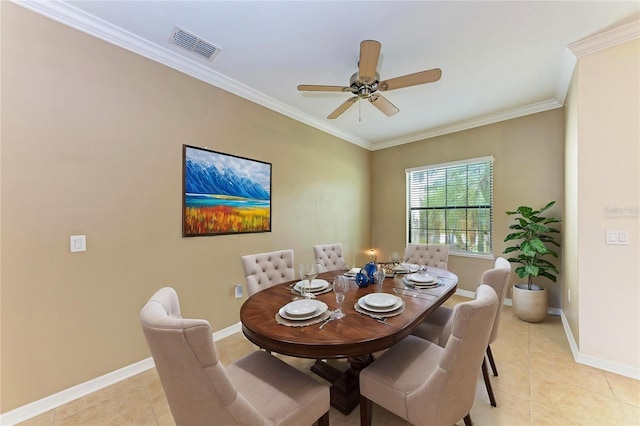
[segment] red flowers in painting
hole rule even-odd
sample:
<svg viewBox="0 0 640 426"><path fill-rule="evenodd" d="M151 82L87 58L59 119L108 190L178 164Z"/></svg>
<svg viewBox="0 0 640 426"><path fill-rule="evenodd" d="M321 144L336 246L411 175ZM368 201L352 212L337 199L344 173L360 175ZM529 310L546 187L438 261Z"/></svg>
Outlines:
<svg viewBox="0 0 640 426"><path fill-rule="evenodd" d="M190 235L222 234L229 233L256 232L270 231L270 208L252 207L243 208L219 205L208 207L185 207L185 232Z"/></svg>

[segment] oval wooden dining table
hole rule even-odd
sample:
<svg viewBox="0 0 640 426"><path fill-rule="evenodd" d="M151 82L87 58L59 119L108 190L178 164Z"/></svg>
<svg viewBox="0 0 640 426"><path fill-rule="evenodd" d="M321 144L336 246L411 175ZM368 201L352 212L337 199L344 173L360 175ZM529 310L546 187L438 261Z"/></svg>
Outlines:
<svg viewBox="0 0 640 426"><path fill-rule="evenodd" d="M360 370L374 361L373 353L389 348L406 336L456 291L458 277L449 271L436 268L429 268L429 273L437 276L442 285L433 289L417 291L405 287L402 281L403 275L385 278L381 291L401 297L404 302L404 311L398 315L386 318L384 323L357 311L355 307L359 298L376 291L376 285L360 288L352 279L342 307L346 317L330 321L321 330L318 323L302 327L282 325L276 321L276 315L283 306L299 297L292 289L297 280L277 285L254 294L243 303L240 312L243 334L252 342L262 348L280 354L317 360L311 370L331 383L331 404L346 416L359 404L359 386L358 377ZM331 291L316 296L316 300L326 303L331 310L337 308L335 294ZM323 361L332 358L347 358L350 368L343 372ZM331 271L319 274L318 278L332 283L334 278L347 271Z"/></svg>

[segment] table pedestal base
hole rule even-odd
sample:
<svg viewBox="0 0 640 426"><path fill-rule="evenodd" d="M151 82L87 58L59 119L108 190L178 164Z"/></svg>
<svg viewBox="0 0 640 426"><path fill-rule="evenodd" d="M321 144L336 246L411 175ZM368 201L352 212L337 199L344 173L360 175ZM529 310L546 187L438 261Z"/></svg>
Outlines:
<svg viewBox="0 0 640 426"><path fill-rule="evenodd" d="M330 397L331 405L343 414L348 416L359 404L360 397L359 390L359 374L362 369L373 362L374 358L371 354L359 357L351 357L347 359L351 367L344 372L318 359L311 368L311 371L331 383L330 392Z"/></svg>

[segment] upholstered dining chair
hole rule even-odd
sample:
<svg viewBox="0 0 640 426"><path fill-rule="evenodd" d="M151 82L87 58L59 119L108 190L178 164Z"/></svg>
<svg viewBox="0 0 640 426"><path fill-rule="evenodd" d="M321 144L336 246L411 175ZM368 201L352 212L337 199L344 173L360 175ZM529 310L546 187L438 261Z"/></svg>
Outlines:
<svg viewBox="0 0 640 426"><path fill-rule="evenodd" d="M404 262L409 263L440 268L443 269L448 269L448 264L449 246L445 244L426 244L408 243L405 249L404 257Z"/></svg>
<svg viewBox="0 0 640 426"><path fill-rule="evenodd" d="M277 284L295 279L294 252L290 249L242 256L241 260L247 286L247 292L249 296Z"/></svg>
<svg viewBox="0 0 640 426"><path fill-rule="evenodd" d="M317 381L272 355L262 351L254 352L225 367L219 359L209 323L201 319L185 319L181 317L178 297L174 288L166 287L157 291L140 311L140 321L176 425L310 425L317 421L319 426L329 426L329 387Z"/></svg>
<svg viewBox="0 0 640 426"><path fill-rule="evenodd" d="M347 269L347 266L343 254L343 247L341 243L332 243L334 244L314 245L313 249L315 257L315 261L319 272L325 272L329 271Z"/></svg>
<svg viewBox="0 0 640 426"><path fill-rule="evenodd" d="M411 335L395 344L371 364L362 370L359 377L361 398L360 403L361 425L371 426L372 402L377 404L415 425L450 426L463 418L466 426L473 424L469 413L474 401L478 374L497 308L498 297L490 286L482 285L478 288L476 300L458 304L454 308L450 335L444 348L419 337Z"/></svg>
<svg viewBox="0 0 640 426"><path fill-rule="evenodd" d="M508 285L511 269L511 265L505 258L499 257L495 259L494 268L488 270L484 272L481 278L481 284L487 285L492 287L498 296L499 300L499 305L492 326L491 334L487 346L486 351L494 376L498 376L497 370L490 346L497 339L501 316ZM453 311L452 309L444 306L440 306L421 324L413 330L412 334L435 343L443 347L445 346L449 337ZM485 384L491 405L495 407L497 404L492 388L485 359L483 357L482 366L482 371Z"/></svg>

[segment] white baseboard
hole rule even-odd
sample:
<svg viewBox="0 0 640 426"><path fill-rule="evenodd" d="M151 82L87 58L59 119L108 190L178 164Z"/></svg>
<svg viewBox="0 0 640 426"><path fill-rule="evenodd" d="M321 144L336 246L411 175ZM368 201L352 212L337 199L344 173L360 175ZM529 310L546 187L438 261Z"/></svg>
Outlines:
<svg viewBox="0 0 640 426"><path fill-rule="evenodd" d="M2 414L0 414L0 425L5 426L11 426L22 422L72 401L102 389L154 367L153 359L150 357L137 362L83 383L77 385L41 399ZM212 334L214 341L227 337L241 331L241 323L237 323Z"/></svg>
<svg viewBox="0 0 640 426"><path fill-rule="evenodd" d="M455 294L458 295L472 299L475 298L475 292L459 289L457 289ZM547 312L548 314L557 316L561 315L562 311L560 308L548 307ZM504 305L508 306L512 306L512 299L506 298L504 300Z"/></svg>
<svg viewBox="0 0 640 426"><path fill-rule="evenodd" d="M475 298L475 292L461 289L457 289L455 293L457 295L473 299Z"/></svg>
<svg viewBox="0 0 640 426"><path fill-rule="evenodd" d="M582 364L627 377L637 380L640 380L640 369L605 360L580 353L579 349L567 320L563 312L561 312L561 318L565 333L567 338L575 361Z"/></svg>
<svg viewBox="0 0 640 426"><path fill-rule="evenodd" d="M561 308L549 307L547 313L551 315L561 316L561 318L566 337L567 337L574 360L579 363L627 377L640 381L640 369L605 360L580 353L579 349L567 320ZM457 289L456 294L464 297L475 298L475 293L471 291ZM512 307L512 300L505 298L504 304Z"/></svg>

